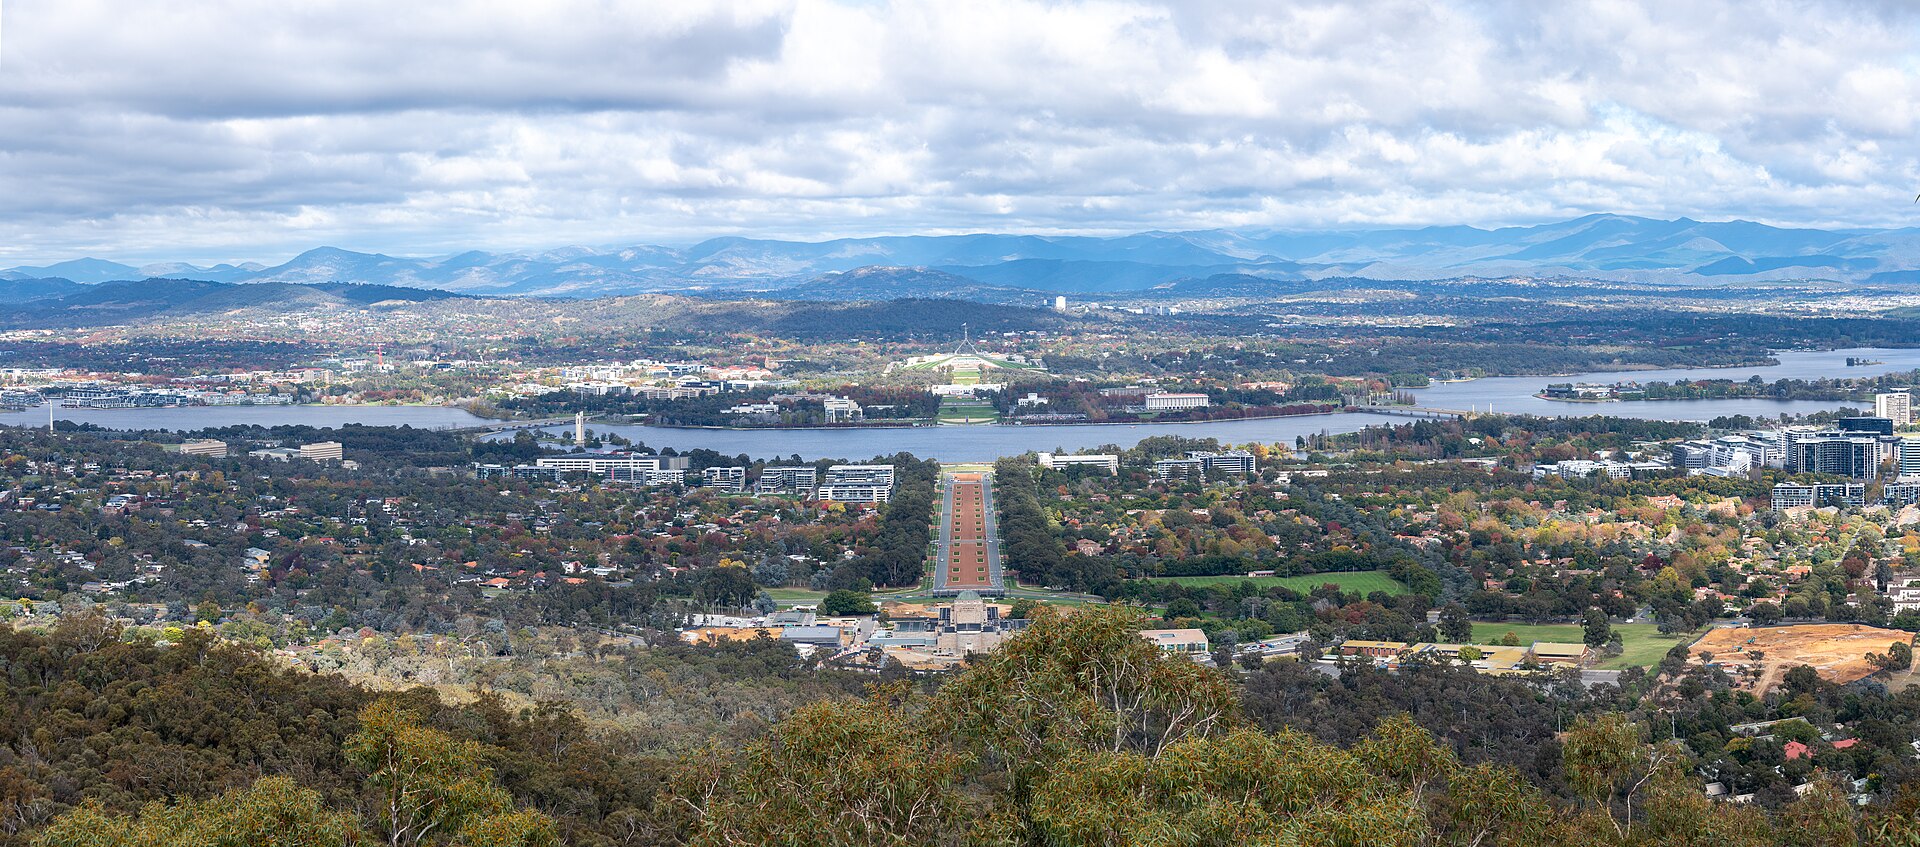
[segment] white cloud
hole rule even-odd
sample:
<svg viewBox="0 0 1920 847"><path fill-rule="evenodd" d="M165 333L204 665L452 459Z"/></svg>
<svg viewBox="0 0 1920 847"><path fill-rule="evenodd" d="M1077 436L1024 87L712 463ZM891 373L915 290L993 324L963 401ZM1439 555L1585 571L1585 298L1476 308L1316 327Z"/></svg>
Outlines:
<svg viewBox="0 0 1920 847"><path fill-rule="evenodd" d="M275 259L319 243L406 253L691 239L728 232L787 237L986 230L1113 232L1160 228L1516 223L1598 211L1810 224L1907 225L1920 162L1920 23L1901 3L1380 0L1376 2L867 2L820 0L392 4L358 0L289 4L204 0L131 4L92 0L13 0L0 53L0 262L11 264L93 253L129 260Z"/></svg>

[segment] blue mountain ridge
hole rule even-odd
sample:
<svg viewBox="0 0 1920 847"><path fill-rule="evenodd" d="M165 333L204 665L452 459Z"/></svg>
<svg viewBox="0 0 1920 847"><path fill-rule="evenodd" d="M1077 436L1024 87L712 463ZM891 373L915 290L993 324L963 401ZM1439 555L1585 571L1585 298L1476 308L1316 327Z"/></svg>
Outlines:
<svg viewBox="0 0 1920 847"><path fill-rule="evenodd" d="M893 296L953 291L970 281L997 290L1090 294L1125 293L1226 274L1288 281L1344 277L1405 281L1474 277L1574 278L1691 286L1786 280L1827 280L1843 283L1909 284L1920 279L1920 229L1789 229L1743 220L1715 222L1598 214L1550 223L1489 229L1465 226L1304 231L1264 230L1151 231L1111 237L1018 234L908 235L797 241L725 236L686 246L570 247L534 252L500 253L472 250L442 257L406 257L320 246L278 265L129 265L92 257L0 271L0 280L61 279L83 284L153 277L235 283L357 283L441 290L475 295L585 297L657 292L721 295L734 291L774 296L787 289L804 299L855 291L864 282Z"/></svg>

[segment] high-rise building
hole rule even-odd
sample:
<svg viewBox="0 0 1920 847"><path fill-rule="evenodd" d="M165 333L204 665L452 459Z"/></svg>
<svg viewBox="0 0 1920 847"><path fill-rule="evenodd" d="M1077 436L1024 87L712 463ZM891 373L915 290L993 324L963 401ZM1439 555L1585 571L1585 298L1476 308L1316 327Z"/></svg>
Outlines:
<svg viewBox="0 0 1920 847"><path fill-rule="evenodd" d="M1920 477L1920 439L1912 438L1901 439L1899 446L1897 473L1901 476L1906 477L1911 476Z"/></svg>
<svg viewBox="0 0 1920 847"><path fill-rule="evenodd" d="M1895 426L1906 426L1913 423L1911 394L1905 391L1875 394L1875 415L1891 420Z"/></svg>
<svg viewBox="0 0 1920 847"><path fill-rule="evenodd" d="M1789 457L1788 470L1798 473L1827 473L1866 479L1877 476L1888 445L1874 435L1858 431L1830 430L1796 441Z"/></svg>
<svg viewBox="0 0 1920 847"><path fill-rule="evenodd" d="M1053 309L1058 312L1064 312L1068 311L1068 302L1066 296L1055 296L1053 303Z"/></svg>

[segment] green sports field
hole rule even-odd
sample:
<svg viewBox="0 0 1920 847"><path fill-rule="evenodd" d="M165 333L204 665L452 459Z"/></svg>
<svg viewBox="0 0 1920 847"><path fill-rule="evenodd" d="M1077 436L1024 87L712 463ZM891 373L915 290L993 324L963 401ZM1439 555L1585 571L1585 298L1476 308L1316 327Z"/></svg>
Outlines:
<svg viewBox="0 0 1920 847"><path fill-rule="evenodd" d="M765 589L771 598L781 607L790 607L795 605L816 603L825 597L826 592L797 588L779 587Z"/></svg>
<svg viewBox="0 0 1920 847"><path fill-rule="evenodd" d="M999 413L990 402L949 397L943 399L935 419L942 423L991 423L999 420Z"/></svg>
<svg viewBox="0 0 1920 847"><path fill-rule="evenodd" d="M1242 582L1251 582L1260 588L1285 587L1298 592L1306 593L1326 584L1336 584L1344 591L1356 591L1367 595L1378 590L1395 596L1409 592L1406 586L1381 571L1363 571L1283 577L1207 576L1165 577L1154 580L1192 587L1200 587L1212 585L1236 585Z"/></svg>
<svg viewBox="0 0 1920 847"><path fill-rule="evenodd" d="M1674 645L1689 642L1696 636L1692 633L1675 636L1661 635L1655 624L1630 624L1614 623L1611 630L1622 639L1623 655L1602 662L1597 667L1605 669L1622 669L1633 666L1648 667L1656 664ZM1471 626L1475 643L1492 643L1508 632L1516 633L1523 645L1537 641L1580 643L1584 637L1583 627L1577 624L1538 624L1476 622Z"/></svg>

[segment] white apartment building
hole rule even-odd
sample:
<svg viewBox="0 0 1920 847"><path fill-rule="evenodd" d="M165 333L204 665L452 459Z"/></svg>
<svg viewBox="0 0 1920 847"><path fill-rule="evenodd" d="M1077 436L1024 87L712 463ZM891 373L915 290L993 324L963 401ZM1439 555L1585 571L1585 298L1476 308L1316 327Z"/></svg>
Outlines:
<svg viewBox="0 0 1920 847"><path fill-rule="evenodd" d="M1891 419L1896 427L1903 427L1913 423L1911 394L1905 391L1875 394L1874 416Z"/></svg>
<svg viewBox="0 0 1920 847"><path fill-rule="evenodd" d="M810 465L798 466L770 466L764 467L758 480L757 492L765 494L773 494L777 493L805 495L811 493L816 481L817 472L815 467Z"/></svg>
<svg viewBox="0 0 1920 847"><path fill-rule="evenodd" d="M1257 462L1250 452L1242 450L1232 450L1223 452L1201 451L1189 451L1186 459L1167 459L1156 461L1153 468L1156 478L1164 480L1205 478L1209 473L1216 471L1231 475L1250 475L1257 472Z"/></svg>
<svg viewBox="0 0 1920 847"><path fill-rule="evenodd" d="M1189 393L1149 393L1144 397L1145 407L1148 411L1179 410L1209 407L1209 400L1207 394Z"/></svg>
<svg viewBox="0 0 1920 847"><path fill-rule="evenodd" d="M684 471L689 465L688 457L625 453L577 453L554 457L543 457L536 460L536 467L554 469L560 473L584 472L600 476L610 476L616 469L628 472L675 470Z"/></svg>
<svg viewBox="0 0 1920 847"><path fill-rule="evenodd" d="M1057 470L1073 466L1094 466L1102 468L1110 474L1117 474L1119 463L1119 456L1110 454L1086 455L1073 455L1041 453L1036 456L1040 467Z"/></svg>
<svg viewBox="0 0 1920 847"><path fill-rule="evenodd" d="M1836 483L1832 484L1784 484L1774 486L1771 495L1771 507L1776 510L1796 507L1822 505L1837 503L1853 506L1864 505L1866 486L1862 483Z"/></svg>
<svg viewBox="0 0 1920 847"><path fill-rule="evenodd" d="M685 469L614 468L608 472L607 479L612 482L641 486L666 486L684 484L686 473Z"/></svg>
<svg viewBox="0 0 1920 847"><path fill-rule="evenodd" d="M741 467L709 467L702 471L703 484L707 487L734 492L740 492L746 490L746 469Z"/></svg>
<svg viewBox="0 0 1920 847"><path fill-rule="evenodd" d="M895 471L892 465L836 465L828 468L815 495L817 499L825 501L875 503L888 502L895 483Z"/></svg>

